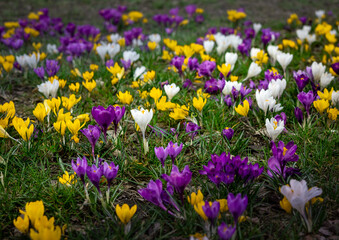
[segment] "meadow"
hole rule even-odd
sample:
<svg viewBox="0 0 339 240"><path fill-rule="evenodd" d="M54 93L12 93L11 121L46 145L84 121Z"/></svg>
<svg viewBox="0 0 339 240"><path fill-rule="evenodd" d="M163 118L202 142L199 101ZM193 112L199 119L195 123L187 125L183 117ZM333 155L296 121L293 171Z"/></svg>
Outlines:
<svg viewBox="0 0 339 240"><path fill-rule="evenodd" d="M99 0L94 12L88 1L74 9L63 0L55 10L50 2L37 1L33 11L26 11L26 2L18 12L2 11L0 25L0 239L257 239L338 239L339 232L338 157L339 72L338 17L335 11L323 11L319 2L304 9L306 15L288 14L285 19L269 21L277 16L264 7L266 18L259 15L260 9L238 7L236 2L221 10L214 1L187 5L185 2L161 4L154 0L142 6L143 0L109 7ZM280 7L291 10L296 6L286 4ZM213 14L213 7L225 15ZM20 3L11 2L10 7Z"/></svg>

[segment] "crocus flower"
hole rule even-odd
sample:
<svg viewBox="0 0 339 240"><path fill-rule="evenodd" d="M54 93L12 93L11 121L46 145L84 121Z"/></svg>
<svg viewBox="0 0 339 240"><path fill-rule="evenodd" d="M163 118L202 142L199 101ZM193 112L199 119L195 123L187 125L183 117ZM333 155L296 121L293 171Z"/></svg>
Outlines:
<svg viewBox="0 0 339 240"><path fill-rule="evenodd" d="M309 78L308 74L304 71L298 70L297 72L293 71L293 76L296 82L298 88L300 92L303 90L308 83L309 82Z"/></svg>
<svg viewBox="0 0 339 240"><path fill-rule="evenodd" d="M246 78L245 77L244 81L248 79L256 76L259 75L262 69L261 68L257 63L253 62L252 62L248 70L248 72Z"/></svg>
<svg viewBox="0 0 339 240"><path fill-rule="evenodd" d="M243 198L242 198L240 193L237 194L236 197L232 194L234 193L229 193L227 199L227 203L229 210L233 216L235 222L237 225L239 217L243 214L246 209L248 202L248 198L246 194Z"/></svg>
<svg viewBox="0 0 339 240"><path fill-rule="evenodd" d="M278 98L278 100L281 96L286 87L286 80L284 79L276 79L278 80L273 80L269 83L268 88L269 89L271 93L274 98Z"/></svg>
<svg viewBox="0 0 339 240"><path fill-rule="evenodd" d="M93 164L92 166L87 166L86 171L87 175L89 179L92 183L97 189L99 193L101 193L99 184L100 182L100 180L103 174L102 172L102 168L97 166Z"/></svg>
<svg viewBox="0 0 339 240"><path fill-rule="evenodd" d="M168 101L171 101L174 96L180 91L180 88L178 86L177 87L175 83L170 84L172 85L165 85L164 88L165 91L167 96L168 96Z"/></svg>
<svg viewBox="0 0 339 240"><path fill-rule="evenodd" d="M89 141L92 147L92 153L94 159L94 153L95 145L99 138L101 133L100 128L97 126L89 125L87 129L84 129L80 130L87 138Z"/></svg>
<svg viewBox="0 0 339 240"><path fill-rule="evenodd" d="M37 86L38 87L38 91L44 94L46 98L49 98L50 95L53 98L55 98L57 94L57 91L59 87L59 81L55 79L54 79L52 84L49 80Z"/></svg>
<svg viewBox="0 0 339 240"><path fill-rule="evenodd" d="M222 133L223 137L227 138L230 142L232 138L234 133L234 130L231 128L226 127L226 128L222 130Z"/></svg>
<svg viewBox="0 0 339 240"><path fill-rule="evenodd" d="M79 176L84 185L85 185L85 181L84 179L86 174L87 166L88 168L88 163L86 157L83 157L82 159L78 157L77 159L77 163L75 164L73 159L72 161L72 167L77 176Z"/></svg>
<svg viewBox="0 0 339 240"><path fill-rule="evenodd" d="M205 61L203 62L199 65L198 72L200 76L205 76L209 77L212 76L212 73L216 67L216 63L213 61Z"/></svg>
<svg viewBox="0 0 339 240"><path fill-rule="evenodd" d="M119 204L117 204L116 207L116 213L121 222L125 225L129 223L131 219L134 215L137 209L137 205L134 205L134 206L130 208L127 204L123 204L121 208Z"/></svg>
<svg viewBox="0 0 339 240"><path fill-rule="evenodd" d="M322 74L320 80L320 85L321 89L323 89L327 87L331 82L334 78L334 76L330 73L325 72L325 73Z"/></svg>
<svg viewBox="0 0 339 240"><path fill-rule="evenodd" d="M131 110L131 113L133 118L140 128L141 132L142 132L143 138L144 149L145 155L148 151L148 143L145 137L145 132L148 125L152 119L153 115L153 110L144 110L142 107L140 110L134 109Z"/></svg>
<svg viewBox="0 0 339 240"><path fill-rule="evenodd" d="M297 95L298 99L303 105L307 113L308 116L310 114L309 109L310 111L310 106L311 106L314 100L314 95L312 91L310 91L306 93L305 92L301 92Z"/></svg>
<svg viewBox="0 0 339 240"><path fill-rule="evenodd" d="M231 225L227 225L223 222L219 225L218 230L218 234L221 240L227 240L231 239L234 234L236 230L236 227L234 227Z"/></svg>
<svg viewBox="0 0 339 240"><path fill-rule="evenodd" d="M59 71L60 67L58 64L58 61L54 60L46 60L46 71L48 76L50 77L56 75L57 72Z"/></svg>
<svg viewBox="0 0 339 240"><path fill-rule="evenodd" d="M198 132L201 128L201 127L196 124L192 122L188 122L190 123L186 123L185 126L186 133L189 133L190 136L192 140L193 140L195 136L196 136Z"/></svg>
<svg viewBox="0 0 339 240"><path fill-rule="evenodd" d="M162 183L158 178L156 181L150 180L150 181L146 188L138 190L138 192L143 198L152 203L158 206L162 209L166 211L167 211L167 208L165 206L161 197L162 189Z"/></svg>
<svg viewBox="0 0 339 240"><path fill-rule="evenodd" d="M37 67L39 68L35 68L34 71L38 77L42 80L44 79L45 72L43 67Z"/></svg>
<svg viewBox="0 0 339 240"><path fill-rule="evenodd" d="M93 107L91 112L93 117L100 127L104 134L105 142L106 140L106 133L109 126L113 121L115 115L114 112L114 107L112 106L107 107L107 109L106 109L102 106L98 105L100 106L94 107Z"/></svg>
<svg viewBox="0 0 339 240"><path fill-rule="evenodd" d="M271 120L267 119L266 120L266 128L268 136L273 140L271 141L275 141L275 140L278 136L284 129L285 128L284 121L282 120L278 121L274 118L269 119Z"/></svg>
<svg viewBox="0 0 339 240"><path fill-rule="evenodd" d="M114 164L114 162L112 162L109 164L106 162L103 163L105 164L101 165L102 173L105 177L107 181L108 187L109 189L113 180L114 180L117 175L119 168L119 166Z"/></svg>
<svg viewBox="0 0 339 240"><path fill-rule="evenodd" d="M259 108L263 110L265 114L265 116L268 110L276 112L277 111L282 110L282 106L281 108L280 104L276 104L276 100L274 99L270 90L265 90L263 89L259 91L257 88L256 93L256 100Z"/></svg>
<svg viewBox="0 0 339 240"><path fill-rule="evenodd" d="M280 64L283 69L283 70L285 74L286 70L287 67L291 62L293 58L293 54L280 52L277 55L277 60L279 64Z"/></svg>
<svg viewBox="0 0 339 240"><path fill-rule="evenodd" d="M178 147L178 143L173 143L171 140L168 144L167 149L166 147L168 155L170 156L172 160L172 164L174 164L175 159L179 154L182 150L183 146L182 142Z"/></svg>
<svg viewBox="0 0 339 240"><path fill-rule="evenodd" d="M214 201L214 202L210 204L207 200L205 203L206 204L202 206L202 210L203 210L207 218L212 222L213 222L218 218L220 207L220 203L218 201Z"/></svg>
<svg viewBox="0 0 339 240"><path fill-rule="evenodd" d="M115 129L115 135L117 132L117 128L120 121L124 115L125 111L125 107L124 106L122 107L118 106L114 106L113 109L113 113L114 117L113 118L113 122Z"/></svg>
<svg viewBox="0 0 339 240"><path fill-rule="evenodd" d="M163 147L155 147L154 149L156 157L158 158L161 163L163 168L164 168L164 163L168 155L167 148L164 149Z"/></svg>
<svg viewBox="0 0 339 240"><path fill-rule="evenodd" d="M272 172L273 172L280 175L285 178L289 174L286 174L286 166L288 162L297 162L299 158L299 157L296 153L297 148L297 144L296 146L293 141L290 142L286 145L281 141L280 140L277 146L272 140L271 145L271 147L273 155L268 161L268 166L269 168L267 172L269 176L273 176Z"/></svg>
<svg viewBox="0 0 339 240"><path fill-rule="evenodd" d="M182 172L181 173L176 165L173 165L172 170L170 175L164 174L162 176L163 179L173 186L175 190L179 195L183 204L183 197L184 191L186 187L190 182L191 181L192 173L190 170L188 165L185 166Z"/></svg>
<svg viewBox="0 0 339 240"><path fill-rule="evenodd" d="M337 63L333 63L331 66L331 67L336 74L339 75L339 62L335 62Z"/></svg>
<svg viewBox="0 0 339 240"><path fill-rule="evenodd" d="M305 180L299 181L292 179L291 179L289 185L285 185L281 187L281 192L287 199L292 206L294 208L301 214L305 221L307 225L309 233L310 231L311 233L312 227L310 220L306 215L305 208L306 204L313 198L318 196L322 194L322 189L317 187L313 187L309 189L308 190L307 184Z"/></svg>
<svg viewBox="0 0 339 240"><path fill-rule="evenodd" d="M327 66L325 66L321 63L313 62L311 66L311 72L313 77L313 81L316 83L319 83L320 80L322 75L325 73L326 67Z"/></svg>
<svg viewBox="0 0 339 240"><path fill-rule="evenodd" d="M303 113L301 109L297 107L296 107L294 111L295 116L297 120L300 124L303 122Z"/></svg>

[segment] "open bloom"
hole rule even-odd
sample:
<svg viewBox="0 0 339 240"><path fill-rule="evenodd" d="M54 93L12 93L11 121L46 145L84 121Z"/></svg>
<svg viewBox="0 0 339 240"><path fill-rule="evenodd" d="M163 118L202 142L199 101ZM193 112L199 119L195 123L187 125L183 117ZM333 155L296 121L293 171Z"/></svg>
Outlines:
<svg viewBox="0 0 339 240"><path fill-rule="evenodd" d="M226 225L223 221L218 228L218 234L221 240L227 240L231 239L235 232L236 228L231 225Z"/></svg>
<svg viewBox="0 0 339 240"><path fill-rule="evenodd" d="M107 181L108 187L109 189L112 182L115 178L117 175L119 168L119 166L114 164L114 162L112 162L109 164L106 162L105 161L103 165L101 165L102 171L102 173L105 177Z"/></svg>
<svg viewBox="0 0 339 240"><path fill-rule="evenodd" d="M267 90L261 89L263 90L256 90L256 100L259 108L263 110L265 114L265 116L268 110L276 112L277 111L282 110L282 106L281 108L280 104L276 104L276 100L274 99L270 90L269 89Z"/></svg>
<svg viewBox="0 0 339 240"><path fill-rule="evenodd" d="M75 164L73 159L72 162L72 167L77 176L79 176L84 185L85 185L85 177L88 164L86 157L83 157L82 159L78 157L76 162Z"/></svg>
<svg viewBox="0 0 339 240"><path fill-rule="evenodd" d="M50 97L55 98L57 94L57 91L59 87L59 81L55 79L54 79L52 84L50 81L47 81L38 85L38 91L45 95L46 98L49 98L49 96L52 96Z"/></svg>
<svg viewBox="0 0 339 240"><path fill-rule="evenodd" d="M150 122L153 116L153 110L144 110L142 107L140 110L134 109L131 110L131 113L133 118L140 128L141 131L143 136L144 150L146 154L148 151L148 143L145 137L145 133L147 126Z"/></svg>
<svg viewBox="0 0 339 240"><path fill-rule="evenodd" d="M87 166L86 171L86 173L89 179L92 183L97 189L99 193L101 193L99 185L101 178L103 174L101 167L96 167L96 165L94 164L91 166Z"/></svg>
<svg viewBox="0 0 339 240"><path fill-rule="evenodd" d="M182 150L183 146L182 142L179 146L178 143L174 143L171 141L170 141L167 146L166 150L168 154L171 158L172 160L172 164L174 164L175 159L179 154Z"/></svg>
<svg viewBox="0 0 339 240"><path fill-rule="evenodd" d="M218 218L220 207L220 203L218 201L214 201L213 203L207 201L206 200L205 205L202 206L202 210L203 210L207 218L212 222L213 222Z"/></svg>
<svg viewBox="0 0 339 240"><path fill-rule="evenodd" d="M299 181L292 179L290 181L290 186L286 185L282 186L280 190L280 191L287 199L294 209L295 209L301 214L305 221L307 225L309 232L310 232L312 227L310 222L306 215L305 209L306 203L307 203L313 198L318 196L322 194L322 189L317 187L313 187L309 189L308 190L307 184L305 180Z"/></svg>
<svg viewBox="0 0 339 240"><path fill-rule="evenodd" d="M131 219L134 215L137 209L137 205L134 205L131 209L127 204L123 204L121 208L119 204L117 204L116 207L116 213L121 222L126 225L126 224L130 222Z"/></svg>
<svg viewBox="0 0 339 240"><path fill-rule="evenodd" d="M177 87L175 83L170 84L172 85L165 85L164 88L165 91L167 96L168 96L168 101L171 101L174 96L180 91L180 88L178 86Z"/></svg>
<svg viewBox="0 0 339 240"><path fill-rule="evenodd" d="M277 121L275 118L271 118L270 120L268 119L266 119L266 127L268 135L272 140L272 141L276 141L275 140L278 136L284 129L285 128L284 121L282 120Z"/></svg>

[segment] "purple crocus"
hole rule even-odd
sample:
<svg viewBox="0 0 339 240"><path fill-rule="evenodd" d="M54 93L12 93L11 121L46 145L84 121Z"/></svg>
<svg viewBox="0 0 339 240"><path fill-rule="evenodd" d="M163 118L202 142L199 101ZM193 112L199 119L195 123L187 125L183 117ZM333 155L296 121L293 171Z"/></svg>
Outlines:
<svg viewBox="0 0 339 240"><path fill-rule="evenodd" d="M143 198L152 203L158 206L162 209L166 211L167 211L167 209L164 205L163 201L161 197L162 189L162 183L158 178L156 181L150 180L150 181L146 188L138 190L138 192Z"/></svg>
<svg viewBox="0 0 339 240"><path fill-rule="evenodd" d="M89 125L87 129L84 129L80 130L87 138L89 141L92 147L92 153L94 159L94 152L96 143L98 140L100 136L101 132L99 127L95 125L96 126L90 125Z"/></svg>
<svg viewBox="0 0 339 240"><path fill-rule="evenodd" d="M185 127L186 133L188 133L189 134L192 140L193 140L195 136L196 136L198 132L201 128L201 127L196 124L192 122L187 122L189 123L185 123L186 129Z"/></svg>
<svg viewBox="0 0 339 240"><path fill-rule="evenodd" d="M218 234L221 240L227 240L231 239L235 232L236 231L236 227L234 227L231 225L226 225L223 221L218 228Z"/></svg>
<svg viewBox="0 0 339 240"><path fill-rule="evenodd" d="M187 5L185 8L186 13L190 16L188 17L192 17L195 12L197 8L196 5L192 4L193 5Z"/></svg>
<svg viewBox="0 0 339 240"><path fill-rule="evenodd" d="M167 148L164 149L163 147L155 147L154 149L156 157L158 158L161 163L163 168L165 167L164 164L166 159L168 155Z"/></svg>
<svg viewBox="0 0 339 240"><path fill-rule="evenodd" d="M82 159L78 157L77 159L77 163L75 164L73 159L72 161L72 167L74 171L80 178L84 185L85 185L85 181L84 179L86 174L87 166L88 168L88 163L86 157L83 157Z"/></svg>
<svg viewBox="0 0 339 240"><path fill-rule="evenodd" d="M114 66L114 62L113 59L108 59L110 60L107 60L105 64L107 68L113 67Z"/></svg>
<svg viewBox="0 0 339 240"><path fill-rule="evenodd" d="M223 137L228 139L228 141L232 141L231 140L234 134L234 130L231 128L226 127L226 128L222 130L222 133Z"/></svg>
<svg viewBox="0 0 339 240"><path fill-rule="evenodd" d="M114 109L114 107L110 105L106 110L103 106L98 105L100 106L94 107L93 107L91 112L93 117L100 127L104 134L105 142L106 140L106 133L109 126L112 123L115 116Z"/></svg>
<svg viewBox="0 0 339 240"><path fill-rule="evenodd" d="M125 70L129 69L131 65L131 61L129 60L125 61L124 59L120 59L120 61Z"/></svg>
<svg viewBox="0 0 339 240"><path fill-rule="evenodd" d="M54 60L46 60L46 71L48 76L50 77L56 75L57 72L59 71L60 67L58 64L58 61Z"/></svg>
<svg viewBox="0 0 339 240"><path fill-rule="evenodd" d="M298 88L301 93L307 84L308 84L310 79L308 74L305 71L299 70L297 72L295 71L293 72L293 76L296 82Z"/></svg>
<svg viewBox="0 0 339 240"><path fill-rule="evenodd" d="M287 176L286 171L286 166L288 162L297 162L299 158L300 157L296 154L297 146L293 141L289 142L285 147L285 144L281 141L280 140L277 146L274 142L271 142L271 147L273 155L268 161L268 166L269 168L267 172L269 176L273 177L273 172L283 177L284 178Z"/></svg>
<svg viewBox="0 0 339 240"><path fill-rule="evenodd" d="M190 57L188 60L188 67L190 71L193 71L198 69L199 65L198 59L193 57L194 58Z"/></svg>
<svg viewBox="0 0 339 240"><path fill-rule="evenodd" d="M193 84L191 80L190 79L186 79L182 86L184 87L182 88L187 88L188 89L192 88Z"/></svg>
<svg viewBox="0 0 339 240"><path fill-rule="evenodd" d="M199 65L198 70L198 72L200 76L204 76L211 77L212 75L212 73L216 67L216 63L213 61L209 61L207 60L203 62Z"/></svg>
<svg viewBox="0 0 339 240"><path fill-rule="evenodd" d="M185 166L182 172L181 173L176 165L173 165L172 170L170 175L164 174L162 176L163 179L173 186L175 190L179 195L182 202L183 204L183 198L184 190L189 183L190 183L192 175L192 173L190 170L188 165Z"/></svg>
<svg viewBox="0 0 339 240"><path fill-rule="evenodd" d="M216 79L212 78L211 79L205 82L204 88L206 92L206 93L213 94L217 94L219 92L218 81ZM223 82L225 82L224 80Z"/></svg>
<svg viewBox="0 0 339 240"><path fill-rule="evenodd" d="M178 71L178 72L181 76L182 72L182 66L184 63L185 57L183 56L176 56L173 58L172 59L170 63L170 65L174 66Z"/></svg>
<svg viewBox="0 0 339 240"><path fill-rule="evenodd" d="M125 107L124 106L122 107L118 106L114 106L113 109L113 122L115 129L115 134L116 136L118 124L124 115L125 111Z"/></svg>
<svg viewBox="0 0 339 240"><path fill-rule="evenodd" d="M178 143L173 143L171 140L168 144L167 149L166 147L169 156L170 156L172 160L172 164L174 164L175 159L179 154L182 150L183 146L182 142L178 147Z"/></svg>
<svg viewBox="0 0 339 240"><path fill-rule="evenodd" d="M295 116L297 120L300 124L303 122L303 113L301 109L297 107L296 107L294 111Z"/></svg>
<svg viewBox="0 0 339 240"><path fill-rule="evenodd" d="M103 165L101 165L102 173L105 177L107 181L108 187L109 189L112 182L116 177L119 169L119 166L114 164L114 162L112 162L109 164L106 162L105 161Z"/></svg>
<svg viewBox="0 0 339 240"><path fill-rule="evenodd" d="M34 69L34 71L38 77L42 80L44 79L45 71L43 67L38 67Z"/></svg>
<svg viewBox="0 0 339 240"><path fill-rule="evenodd" d="M303 105L307 113L308 116L310 114L309 111L312 104L314 100L314 95L312 91L307 92L309 93L301 92L297 95L298 99Z"/></svg>
<svg viewBox="0 0 339 240"><path fill-rule="evenodd" d="M94 163L92 166L87 166L86 172L89 179L92 183L97 189L100 194L101 194L99 183L102 176L103 175L101 167L97 167Z"/></svg>
<svg viewBox="0 0 339 240"><path fill-rule="evenodd" d="M247 88L244 86L243 85L240 89L240 91L239 91L241 96L241 100L243 100L243 98L249 94L250 92L251 94L252 89L251 88Z"/></svg>
<svg viewBox="0 0 339 240"><path fill-rule="evenodd" d="M248 198L246 194L243 198L242 198L240 193L237 194L236 197L232 194L234 193L229 193L227 199L227 203L229 210L233 216L235 222L237 225L239 217L244 213L248 204Z"/></svg>
<svg viewBox="0 0 339 240"><path fill-rule="evenodd" d="M212 223L218 218L220 207L220 203L217 201L215 201L210 205L208 201L207 202L206 200L205 205L202 206L202 210L203 210L206 216Z"/></svg>
<svg viewBox="0 0 339 240"><path fill-rule="evenodd" d="M224 101L228 107L231 107L233 105L232 98L230 95L226 95L224 98Z"/></svg>
<svg viewBox="0 0 339 240"><path fill-rule="evenodd" d="M335 62L337 63L333 63L331 66L331 67L335 73L339 75L339 62Z"/></svg>

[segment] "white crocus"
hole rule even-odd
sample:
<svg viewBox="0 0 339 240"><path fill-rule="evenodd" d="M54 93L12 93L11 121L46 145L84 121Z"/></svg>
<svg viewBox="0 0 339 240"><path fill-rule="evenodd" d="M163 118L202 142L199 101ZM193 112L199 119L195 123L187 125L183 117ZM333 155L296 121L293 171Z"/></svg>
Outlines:
<svg viewBox="0 0 339 240"><path fill-rule="evenodd" d="M107 46L105 45L101 45L96 47L96 51L100 58L103 62L105 61L105 57L107 53Z"/></svg>
<svg viewBox="0 0 339 240"><path fill-rule="evenodd" d="M59 81L55 79L54 79L52 84L49 80L37 86L38 87L38 91L45 95L46 98L49 98L50 95L53 98L55 98L57 94L57 91L59 87Z"/></svg>
<svg viewBox="0 0 339 240"><path fill-rule="evenodd" d="M113 59L117 53L118 54L120 51L120 45L118 44L114 44L115 43L111 44L108 44L108 47L107 52L111 59Z"/></svg>
<svg viewBox="0 0 339 240"><path fill-rule="evenodd" d="M146 154L148 151L148 142L145 137L145 132L147 127L151 120L153 116L153 110L146 110L142 108L140 110L136 109L132 109L131 112L133 118L138 125L142 133L143 137L144 153Z"/></svg>
<svg viewBox="0 0 339 240"><path fill-rule="evenodd" d="M123 38L117 33L109 35L109 37L108 37L111 42L114 43L118 43L119 40Z"/></svg>
<svg viewBox="0 0 339 240"><path fill-rule="evenodd" d="M55 54L59 53L59 52L56 45L54 44L47 44L47 53L51 54Z"/></svg>
<svg viewBox="0 0 339 240"><path fill-rule="evenodd" d="M259 48L251 48L250 53L250 55L251 59L256 58L258 53L262 50Z"/></svg>
<svg viewBox="0 0 339 240"><path fill-rule="evenodd" d="M311 66L312 71L313 79L316 83L319 83L320 80L322 75L325 73L326 67L327 66L325 66L321 63L313 62Z"/></svg>
<svg viewBox="0 0 339 240"><path fill-rule="evenodd" d="M222 92L225 96L230 94L233 88L233 87L238 91L240 91L242 84L236 81L225 81L225 85L222 91Z"/></svg>
<svg viewBox="0 0 339 240"><path fill-rule="evenodd" d="M267 90L261 89L263 90L256 90L256 99L258 107L264 111L265 114L265 116L268 110L276 112L282 110L282 108L280 104L276 104L276 100L273 98L272 93L269 89Z"/></svg>
<svg viewBox="0 0 339 240"><path fill-rule="evenodd" d="M321 19L322 17L325 13L325 11L323 10L318 10L314 12L316 13L315 14L318 19Z"/></svg>
<svg viewBox="0 0 339 240"><path fill-rule="evenodd" d="M152 34L148 36L149 41L154 42L155 42L158 46L161 40L161 38L160 34Z"/></svg>
<svg viewBox="0 0 339 240"><path fill-rule="evenodd" d="M330 73L325 72L325 73L322 74L320 80L320 85L321 89L323 89L329 85L334 78L334 76Z"/></svg>
<svg viewBox="0 0 339 240"><path fill-rule="evenodd" d="M266 128L268 136L270 137L272 141L275 141L278 136L283 131L285 127L284 125L284 121L282 120L277 121L275 118L271 118L270 120L268 119L266 119Z"/></svg>
<svg viewBox="0 0 339 240"><path fill-rule="evenodd" d="M274 98L278 98L279 99L286 87L286 80L284 79L278 79L276 80L271 80L271 81L268 86L268 90L269 89L271 93Z"/></svg>
<svg viewBox="0 0 339 240"><path fill-rule="evenodd" d="M123 54L123 60L126 61L130 61L131 63L131 64L136 61L140 58L140 56L137 52L133 51L124 51Z"/></svg>
<svg viewBox="0 0 339 240"><path fill-rule="evenodd" d="M267 47L267 51L270 57L271 64L274 65L275 65L277 57L277 55L280 51L278 49L279 47L274 45L270 45Z"/></svg>
<svg viewBox="0 0 339 240"><path fill-rule="evenodd" d="M306 37L307 40L310 46L316 39L316 35L314 34L308 34Z"/></svg>
<svg viewBox="0 0 339 240"><path fill-rule="evenodd" d="M244 80L244 81L252 77L254 77L260 74L261 70L262 70L260 66L256 63L254 62L253 61L250 65L247 75L247 76Z"/></svg>
<svg viewBox="0 0 339 240"><path fill-rule="evenodd" d="M297 29L296 32L297 37L302 41L304 41L308 35L309 33L310 32L304 29Z"/></svg>
<svg viewBox="0 0 339 240"><path fill-rule="evenodd" d="M237 53L235 53L227 52L225 55L225 61L226 67L229 63L231 66L231 71L233 70L238 58L238 57Z"/></svg>
<svg viewBox="0 0 339 240"><path fill-rule="evenodd" d="M283 69L284 73L285 73L287 67L291 62L293 58L293 54L280 52L277 55L277 60L279 64L280 64Z"/></svg>
<svg viewBox="0 0 339 240"><path fill-rule="evenodd" d="M38 63L40 59L40 53L33 53L33 54L29 56L27 54L26 60L28 67L32 68L30 69L34 69L36 68Z"/></svg>
<svg viewBox="0 0 339 240"><path fill-rule="evenodd" d="M171 101L174 96L180 91L180 88L178 86L177 87L175 83L170 84L172 85L166 85L165 84L164 89L168 98L168 101Z"/></svg>
<svg viewBox="0 0 339 240"><path fill-rule="evenodd" d="M203 42L203 46L205 50L206 54L210 54L212 51L214 47L215 43L214 41L210 41L208 40Z"/></svg>
<svg viewBox="0 0 339 240"><path fill-rule="evenodd" d="M332 103L334 106L338 104L339 102L339 90L337 91L333 91L332 94L332 98L331 96Z"/></svg>
<svg viewBox="0 0 339 240"><path fill-rule="evenodd" d="M254 23L253 25L253 29L254 29L256 36L262 27L262 24L258 23Z"/></svg>
<svg viewBox="0 0 339 240"><path fill-rule="evenodd" d="M21 67L23 68L27 68L28 66L28 64L27 64L25 55L20 55L22 56L16 56L16 60Z"/></svg>
<svg viewBox="0 0 339 240"><path fill-rule="evenodd" d="M144 66L140 66L142 67L137 67L135 70L134 75L133 73L134 82L139 76L142 80L143 79L143 75L146 71L146 67Z"/></svg>
<svg viewBox="0 0 339 240"><path fill-rule="evenodd" d="M287 199L293 208L295 209L301 214L305 221L307 225L309 233L310 231L311 233L312 227L311 219L306 216L306 213L305 208L307 203L313 198L318 196L322 194L322 189L317 187L313 187L309 189L308 190L307 184L305 180L299 181L292 179L291 179L289 185L285 185L281 187L280 191Z"/></svg>

